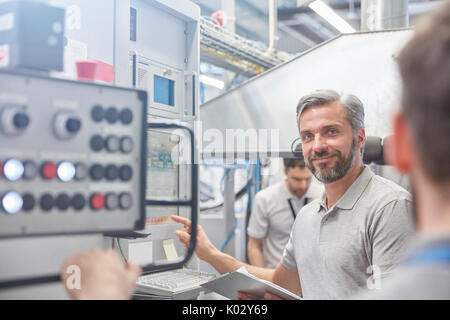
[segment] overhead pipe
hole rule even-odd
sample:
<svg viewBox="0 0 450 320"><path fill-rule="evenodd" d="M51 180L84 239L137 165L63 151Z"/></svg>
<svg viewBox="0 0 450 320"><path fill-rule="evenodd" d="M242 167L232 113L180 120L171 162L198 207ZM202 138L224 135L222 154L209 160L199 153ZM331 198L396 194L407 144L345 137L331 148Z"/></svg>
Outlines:
<svg viewBox="0 0 450 320"><path fill-rule="evenodd" d="M274 51L278 50L277 49L277 43L279 39L278 34L278 0L269 0L269 50Z"/></svg>

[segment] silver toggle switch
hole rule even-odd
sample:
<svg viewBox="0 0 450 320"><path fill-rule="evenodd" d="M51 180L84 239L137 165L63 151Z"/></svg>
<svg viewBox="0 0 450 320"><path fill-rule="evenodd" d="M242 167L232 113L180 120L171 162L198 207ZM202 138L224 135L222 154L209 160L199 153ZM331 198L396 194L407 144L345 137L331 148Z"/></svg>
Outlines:
<svg viewBox="0 0 450 320"><path fill-rule="evenodd" d="M62 140L68 140L76 136L76 134L80 131L81 127L81 120L73 111L67 111L60 111L55 115L53 126L54 132L57 137Z"/></svg>

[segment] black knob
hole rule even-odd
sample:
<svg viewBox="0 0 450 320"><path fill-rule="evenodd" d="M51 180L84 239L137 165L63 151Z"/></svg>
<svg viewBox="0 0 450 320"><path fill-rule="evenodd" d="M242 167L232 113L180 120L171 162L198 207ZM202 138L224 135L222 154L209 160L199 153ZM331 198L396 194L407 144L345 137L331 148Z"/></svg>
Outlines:
<svg viewBox="0 0 450 320"><path fill-rule="evenodd" d="M132 198L131 194L127 193L122 193L119 197L119 204L120 208L126 210L130 208L131 208L132 204Z"/></svg>
<svg viewBox="0 0 450 320"><path fill-rule="evenodd" d="M105 200L105 205L108 210L113 210L118 208L119 206L119 198L116 194L110 193L106 195Z"/></svg>
<svg viewBox="0 0 450 320"><path fill-rule="evenodd" d="M123 181L127 181L131 180L133 172L131 167L127 165L124 165L120 167L119 172L120 179Z"/></svg>
<svg viewBox="0 0 450 320"><path fill-rule="evenodd" d="M132 141L131 137L122 137L120 141L120 149L123 153L127 154L132 152L134 144L133 143L133 139Z"/></svg>
<svg viewBox="0 0 450 320"><path fill-rule="evenodd" d="M86 201L83 195L79 194L75 194L77 195L74 195L71 201L71 204L74 209L78 211L82 210L84 207L86 203Z"/></svg>
<svg viewBox="0 0 450 320"><path fill-rule="evenodd" d="M48 194L44 194L41 198L40 201L40 205L42 210L46 211L50 211L53 208L54 204L54 199L52 195Z"/></svg>
<svg viewBox="0 0 450 320"><path fill-rule="evenodd" d="M92 108L91 113L92 119L96 122L100 122L104 119L105 113L103 106L97 105Z"/></svg>
<svg viewBox="0 0 450 320"><path fill-rule="evenodd" d="M90 172L91 179L95 181L101 180L104 176L105 171L103 167L101 165L97 164L96 164L91 167Z"/></svg>
<svg viewBox="0 0 450 320"><path fill-rule="evenodd" d="M119 118L119 113L118 111L115 107L111 107L107 109L105 115L105 119L106 119L108 123L113 124L117 122Z"/></svg>
<svg viewBox="0 0 450 320"><path fill-rule="evenodd" d="M124 108L120 113L120 118L121 122L125 125L127 125L131 123L133 119L133 114L131 110L127 108Z"/></svg>
<svg viewBox="0 0 450 320"><path fill-rule="evenodd" d="M105 176L107 180L112 181L118 178L119 173L119 169L114 165L108 165L105 170Z"/></svg>
<svg viewBox="0 0 450 320"><path fill-rule="evenodd" d="M31 211L34 207L36 202L34 196L30 194L27 194L23 195L23 207L22 207L24 211Z"/></svg>
<svg viewBox="0 0 450 320"><path fill-rule="evenodd" d="M22 129L26 128L29 124L30 120L29 121L29 117L26 113L20 112L18 113L16 113L13 118L13 122L14 126L18 129Z"/></svg>
<svg viewBox="0 0 450 320"><path fill-rule="evenodd" d="M81 128L81 120L76 118L69 118L66 123L66 127L67 131L73 134L77 133Z"/></svg>
<svg viewBox="0 0 450 320"><path fill-rule="evenodd" d="M104 145L104 141L102 137L98 135L96 135L91 138L90 143L91 149L94 151L100 151L103 149Z"/></svg>
<svg viewBox="0 0 450 320"><path fill-rule="evenodd" d="M68 209L70 205L70 201L71 203L69 196L66 194L61 194L57 197L56 201L56 205L59 210L63 211Z"/></svg>

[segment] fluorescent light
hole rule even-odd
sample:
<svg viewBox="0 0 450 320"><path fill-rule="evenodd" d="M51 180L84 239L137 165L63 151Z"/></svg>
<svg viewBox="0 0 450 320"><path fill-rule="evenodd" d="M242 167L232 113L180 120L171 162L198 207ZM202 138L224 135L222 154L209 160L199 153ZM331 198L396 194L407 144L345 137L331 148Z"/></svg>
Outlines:
<svg viewBox="0 0 450 320"><path fill-rule="evenodd" d="M321 0L317 0L310 3L308 6L320 16L327 21L341 33L352 33L357 31L342 18L330 7Z"/></svg>
<svg viewBox="0 0 450 320"><path fill-rule="evenodd" d="M204 75L200 75L199 79L203 84L211 86L221 90L223 90L225 85L223 81L217 79Z"/></svg>

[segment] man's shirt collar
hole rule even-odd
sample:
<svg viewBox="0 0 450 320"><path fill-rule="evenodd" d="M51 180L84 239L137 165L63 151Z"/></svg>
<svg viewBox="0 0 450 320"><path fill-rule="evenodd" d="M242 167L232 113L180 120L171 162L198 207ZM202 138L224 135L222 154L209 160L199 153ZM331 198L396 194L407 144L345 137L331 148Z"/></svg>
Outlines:
<svg viewBox="0 0 450 320"><path fill-rule="evenodd" d="M327 210L326 201L326 193L324 193L321 201L320 202L319 211L321 207L326 211L330 211L335 207L345 210L351 210L354 206L360 197L361 197L372 178L375 174L371 170L369 167L365 166L362 172L349 188L347 190L344 194L336 203L330 210Z"/></svg>

